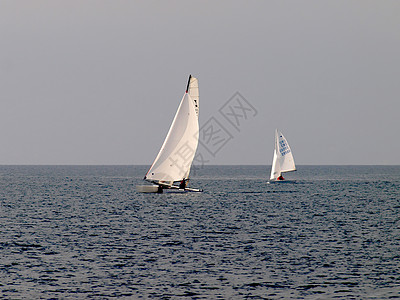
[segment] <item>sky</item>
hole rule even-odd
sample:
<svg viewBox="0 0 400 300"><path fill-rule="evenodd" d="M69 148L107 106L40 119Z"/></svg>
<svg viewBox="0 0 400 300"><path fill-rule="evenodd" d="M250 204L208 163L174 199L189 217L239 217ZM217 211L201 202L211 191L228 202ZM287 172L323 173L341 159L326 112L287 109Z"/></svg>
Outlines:
<svg viewBox="0 0 400 300"><path fill-rule="evenodd" d="M212 124L219 126L222 142L215 146L203 134L198 150L202 164L249 164L270 165L272 161L275 128L279 128L288 140L297 165L346 164L377 164L400 165L400 0L277 1L153 1L97 0L75 1L68 0L28 1L1 0L0 9L0 164L16 164L151 165L163 142L185 89L189 73L199 79L200 93L200 130ZM237 114L236 119L227 113L230 108ZM239 104L243 107L241 111L235 111Z"/></svg>

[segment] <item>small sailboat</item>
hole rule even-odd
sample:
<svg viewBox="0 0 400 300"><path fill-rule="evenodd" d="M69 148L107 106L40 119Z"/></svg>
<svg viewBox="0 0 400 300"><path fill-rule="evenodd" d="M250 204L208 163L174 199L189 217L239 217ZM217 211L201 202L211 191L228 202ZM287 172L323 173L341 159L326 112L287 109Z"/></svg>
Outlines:
<svg viewBox="0 0 400 300"><path fill-rule="evenodd" d="M191 167L198 144L199 134L199 123L198 119L199 111L199 95L198 80L190 75L185 93L181 101L170 128L162 146L152 165L143 179L153 184L151 185L143 185L137 186L137 191L147 193L161 193L165 190L171 190L184 192L188 191L197 192L202 191L188 187L189 175Z"/></svg>
<svg viewBox="0 0 400 300"><path fill-rule="evenodd" d="M275 134L275 146L271 171L270 180L271 181L275 180L278 181L284 180L282 173L292 171L296 171L294 159L289 145L286 139L281 132L276 129Z"/></svg>

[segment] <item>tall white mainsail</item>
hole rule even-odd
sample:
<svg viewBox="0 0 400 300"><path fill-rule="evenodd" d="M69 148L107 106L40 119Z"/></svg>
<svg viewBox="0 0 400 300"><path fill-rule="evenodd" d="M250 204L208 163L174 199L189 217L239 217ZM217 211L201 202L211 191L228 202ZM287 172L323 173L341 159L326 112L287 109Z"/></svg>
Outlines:
<svg viewBox="0 0 400 300"><path fill-rule="evenodd" d="M144 178L149 181L167 186L171 186L174 182L188 179L192 162L194 158L198 143L199 131L198 113L199 109L199 99L198 80L190 75L185 94L182 99L165 140L156 158L147 174Z"/></svg>
<svg viewBox="0 0 400 300"><path fill-rule="evenodd" d="M275 134L275 142L273 159L271 171L270 180L275 180L280 177L282 173L291 171L295 171L296 169L292 152L288 143L286 139L281 132L276 129Z"/></svg>

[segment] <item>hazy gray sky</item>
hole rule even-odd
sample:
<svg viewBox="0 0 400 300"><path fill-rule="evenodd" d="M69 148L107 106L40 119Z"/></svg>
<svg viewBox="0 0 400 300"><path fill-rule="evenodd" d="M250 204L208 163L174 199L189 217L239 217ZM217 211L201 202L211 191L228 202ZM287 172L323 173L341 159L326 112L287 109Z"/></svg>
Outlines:
<svg viewBox="0 0 400 300"><path fill-rule="evenodd" d="M213 157L200 144L199 151L212 164L271 164L275 127L281 129L291 145L297 164L400 164L400 1L318 1L103 1L99 0L85 1L27 1L1 0L0 8L0 164L152 164L165 137L185 88L188 74L198 77L200 86L200 126L212 120L221 124L230 135L229 141ZM218 110L238 91L255 109L235 129Z"/></svg>

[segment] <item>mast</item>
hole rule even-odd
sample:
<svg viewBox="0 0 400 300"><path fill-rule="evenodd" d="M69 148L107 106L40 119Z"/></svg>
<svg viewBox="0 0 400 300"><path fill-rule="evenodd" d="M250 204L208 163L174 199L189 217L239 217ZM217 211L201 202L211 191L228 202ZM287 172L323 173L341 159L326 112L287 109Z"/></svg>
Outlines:
<svg viewBox="0 0 400 300"><path fill-rule="evenodd" d="M183 188L185 188L187 184L187 183L189 180L189 176L186 177L188 178L183 178L181 183L181 185L183 181ZM191 78L192 77L190 73L188 80L187 86L186 89L186 93L188 93L190 84Z"/></svg>
<svg viewBox="0 0 400 300"><path fill-rule="evenodd" d="M279 146L278 141L278 131L276 128L275 132L274 145L273 158L271 168L270 180L274 180L278 177L280 176L280 168L278 158L278 150ZM279 174L278 176L278 172L279 170Z"/></svg>
<svg viewBox="0 0 400 300"><path fill-rule="evenodd" d="M187 84L186 93L188 93L190 83L191 79L191 77L193 76L189 75L188 83Z"/></svg>
<svg viewBox="0 0 400 300"><path fill-rule="evenodd" d="M274 152L275 150L276 159L278 159L279 153L279 133L277 128L276 127L275 134L275 148ZM274 162L279 164L279 174L277 174L277 178L281 176L282 173L281 170L279 162Z"/></svg>

